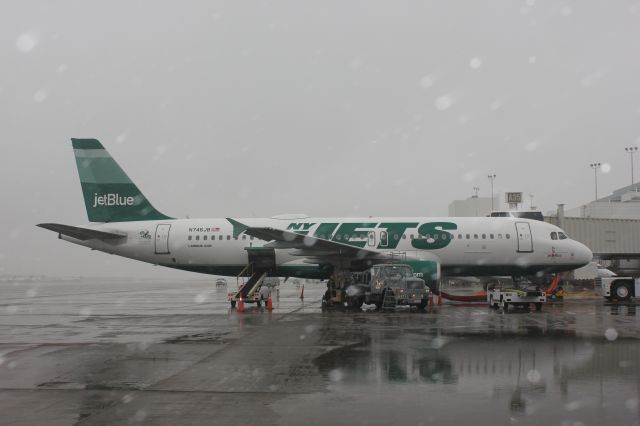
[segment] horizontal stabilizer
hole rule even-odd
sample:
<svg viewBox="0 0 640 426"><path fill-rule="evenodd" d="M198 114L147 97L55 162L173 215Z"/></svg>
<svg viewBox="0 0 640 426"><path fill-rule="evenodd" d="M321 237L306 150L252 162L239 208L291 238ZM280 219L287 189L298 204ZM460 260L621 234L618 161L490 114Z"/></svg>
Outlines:
<svg viewBox="0 0 640 426"><path fill-rule="evenodd" d="M49 223L43 223L36 226L46 229L80 240L98 239L99 240L109 240L125 238L127 234L122 234L118 233L101 231L97 230L61 224Z"/></svg>

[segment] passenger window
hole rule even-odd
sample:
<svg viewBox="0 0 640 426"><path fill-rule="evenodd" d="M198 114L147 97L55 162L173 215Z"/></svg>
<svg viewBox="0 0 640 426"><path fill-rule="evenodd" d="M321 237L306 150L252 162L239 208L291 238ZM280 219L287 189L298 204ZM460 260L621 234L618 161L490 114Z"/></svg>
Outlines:
<svg viewBox="0 0 640 426"><path fill-rule="evenodd" d="M486 234L482 234L482 239L486 239Z"/></svg>
<svg viewBox="0 0 640 426"><path fill-rule="evenodd" d="M254 240L254 236L250 236L250 240Z"/></svg>
<svg viewBox="0 0 640 426"><path fill-rule="evenodd" d="M506 239L510 239L510 234L506 234L505 237Z"/></svg>
<svg viewBox="0 0 640 426"><path fill-rule="evenodd" d="M494 234L490 234L490 239L494 239Z"/></svg>
<svg viewBox="0 0 640 426"><path fill-rule="evenodd" d="M478 239L478 234L474 234L474 239Z"/></svg>
<svg viewBox="0 0 640 426"><path fill-rule="evenodd" d="M458 239L462 239L462 234L458 234Z"/></svg>
<svg viewBox="0 0 640 426"><path fill-rule="evenodd" d="M551 239L553 240L557 240L558 238L557 234L556 232L552 232L551 235Z"/></svg>
<svg viewBox="0 0 640 426"><path fill-rule="evenodd" d="M223 235L220 235L219 238L219 240L222 240L223 239Z"/></svg>
<svg viewBox="0 0 640 426"><path fill-rule="evenodd" d="M246 235L242 235L242 240L246 240Z"/></svg>
<svg viewBox="0 0 640 426"><path fill-rule="evenodd" d="M195 239L198 240L199 240L199 235L196 235Z"/></svg>
<svg viewBox="0 0 640 426"><path fill-rule="evenodd" d="M438 238L438 234L434 234L433 237L434 240L437 240Z"/></svg>
<svg viewBox="0 0 640 426"><path fill-rule="evenodd" d="M567 236L567 235L562 232L559 232L558 235L559 235L559 239L562 240L569 238Z"/></svg>
<svg viewBox="0 0 640 426"><path fill-rule="evenodd" d="M206 241L208 237L209 236L205 235L203 236L203 240L205 240Z"/></svg>
<svg viewBox="0 0 640 426"><path fill-rule="evenodd" d="M410 239L413 240L414 238L414 234L410 234Z"/></svg>
<svg viewBox="0 0 640 426"><path fill-rule="evenodd" d="M502 234L498 234L498 239L502 239Z"/></svg>
<svg viewBox="0 0 640 426"><path fill-rule="evenodd" d="M188 237L188 240L192 240L192 236L190 234Z"/></svg>
<svg viewBox="0 0 640 426"><path fill-rule="evenodd" d="M226 238L228 240L232 239L231 238L230 235L227 235Z"/></svg>
<svg viewBox="0 0 640 426"><path fill-rule="evenodd" d="M470 234L466 234L466 239L470 239Z"/></svg>

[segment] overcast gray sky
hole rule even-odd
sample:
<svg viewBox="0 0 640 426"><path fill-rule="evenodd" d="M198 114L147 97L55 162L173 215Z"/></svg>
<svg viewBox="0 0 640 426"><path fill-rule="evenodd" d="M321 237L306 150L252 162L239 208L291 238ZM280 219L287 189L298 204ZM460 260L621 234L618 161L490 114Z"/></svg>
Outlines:
<svg viewBox="0 0 640 426"><path fill-rule="evenodd" d="M517 191L535 194L534 202L546 211L562 201L571 207L593 199L593 174L588 165L596 160L611 166L599 179L600 195L630 183L629 159L623 147L640 143L640 3L625 1L339 1L171 2L146 1L68 2L30 1L4 2L0 16L1 207L0 274L192 277L189 273L164 270L58 241L54 233L34 227L37 222L85 223L86 217L69 137L97 137L160 211L179 217L260 217L293 212L321 216L445 216L450 201L468 197L478 185L482 196L489 196L488 172L497 173L496 192Z"/></svg>

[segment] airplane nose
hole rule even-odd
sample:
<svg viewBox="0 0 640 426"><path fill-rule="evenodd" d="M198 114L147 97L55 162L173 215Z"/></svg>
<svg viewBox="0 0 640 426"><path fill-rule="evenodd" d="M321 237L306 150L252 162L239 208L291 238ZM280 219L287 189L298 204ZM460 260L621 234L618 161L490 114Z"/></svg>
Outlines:
<svg viewBox="0 0 640 426"><path fill-rule="evenodd" d="M581 243L577 242L576 241L577 247L576 246L575 256L576 260L585 265L592 261L593 257L593 254L591 250L585 245Z"/></svg>

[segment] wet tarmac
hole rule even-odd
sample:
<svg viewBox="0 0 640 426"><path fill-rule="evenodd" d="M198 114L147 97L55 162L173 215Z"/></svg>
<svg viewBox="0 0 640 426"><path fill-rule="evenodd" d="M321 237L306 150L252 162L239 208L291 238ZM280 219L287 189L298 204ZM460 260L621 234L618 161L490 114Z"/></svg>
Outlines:
<svg viewBox="0 0 640 426"><path fill-rule="evenodd" d="M305 284L304 301L299 298L301 289L290 282L282 285L273 313L249 305L243 314L228 308L225 288L216 288L211 281L172 282L113 280L77 280L79 281L0 283L0 424L23 425L165 424L170 425L215 424L348 424L381 425L458 424L638 425L640 417L640 321L635 304L617 306L595 299L545 305L542 312L491 310L483 304L434 306L428 312L320 311L323 284Z"/></svg>

